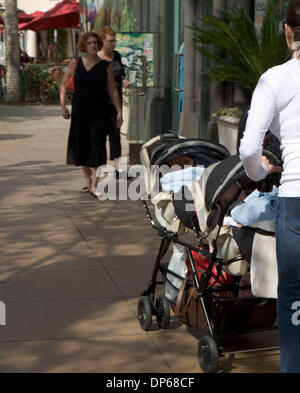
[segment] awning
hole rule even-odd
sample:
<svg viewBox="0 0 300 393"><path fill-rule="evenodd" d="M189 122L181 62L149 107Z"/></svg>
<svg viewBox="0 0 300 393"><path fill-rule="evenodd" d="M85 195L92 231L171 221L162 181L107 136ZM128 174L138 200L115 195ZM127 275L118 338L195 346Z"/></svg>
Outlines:
<svg viewBox="0 0 300 393"><path fill-rule="evenodd" d="M35 19L27 23L22 26L22 30L31 30L35 31L50 30L62 28L66 28L71 27L78 28L79 23L80 19L80 2L73 0L63 0L52 8L46 12L41 16L36 17Z"/></svg>

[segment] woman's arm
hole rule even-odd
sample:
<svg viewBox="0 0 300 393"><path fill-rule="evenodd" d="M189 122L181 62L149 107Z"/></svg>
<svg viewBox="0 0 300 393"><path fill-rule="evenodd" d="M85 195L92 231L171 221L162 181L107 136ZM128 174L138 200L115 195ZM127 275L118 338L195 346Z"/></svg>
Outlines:
<svg viewBox="0 0 300 393"><path fill-rule="evenodd" d="M117 51L115 49L114 54L115 58L119 63L122 68L122 77L121 75L122 81L122 87L125 88L129 88L127 87L131 84L130 83L126 78L126 76L123 63L122 64L121 54Z"/></svg>
<svg viewBox="0 0 300 393"><path fill-rule="evenodd" d="M107 89L111 100L117 112L117 127L120 128L123 122L122 113L122 108L119 93L115 85L114 76L111 66L112 65L108 65L107 70Z"/></svg>
<svg viewBox="0 0 300 393"><path fill-rule="evenodd" d="M61 112L62 116L65 120L70 118L70 114L65 104L66 92L65 84L74 73L76 68L77 63L76 59L73 59L68 66L65 72L61 83L60 92L60 100Z"/></svg>
<svg viewBox="0 0 300 393"><path fill-rule="evenodd" d="M240 156L248 176L255 181L259 181L266 177L268 173L268 169L265 162L262 162L262 150L264 137L272 121L276 111L276 103L272 89L265 80L265 76L263 75L258 84L253 94L253 95L244 134L240 144Z"/></svg>

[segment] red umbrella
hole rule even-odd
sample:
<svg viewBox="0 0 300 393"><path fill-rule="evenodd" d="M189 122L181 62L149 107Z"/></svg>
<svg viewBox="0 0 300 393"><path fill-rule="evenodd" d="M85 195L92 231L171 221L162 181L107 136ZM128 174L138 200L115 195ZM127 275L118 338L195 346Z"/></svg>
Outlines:
<svg viewBox="0 0 300 393"><path fill-rule="evenodd" d="M31 17L30 21L36 20L34 19L39 18L43 16L44 14L44 12L40 11L36 11L30 14L27 15ZM18 29L21 30L23 30L25 25L27 25L28 21L23 21L21 24L19 19Z"/></svg>
<svg viewBox="0 0 300 393"><path fill-rule="evenodd" d="M21 27L23 30L27 29L35 31L48 30L63 28L72 27L78 27L79 22L80 4L78 1L72 0L63 0L52 8L46 12L40 17L38 17Z"/></svg>
<svg viewBox="0 0 300 393"><path fill-rule="evenodd" d="M21 18L19 18L18 29L19 30L23 30L23 28L26 24L27 26L28 21L33 20L37 17L42 17L40 16L44 15L44 12L40 11L36 11L32 13L31 14L23 14ZM2 33L6 32L6 30L4 29L0 31ZM0 19L0 25L1 23L1 17ZM25 17L24 15L25 15L27 16ZM18 15L20 15L19 13Z"/></svg>
<svg viewBox="0 0 300 393"><path fill-rule="evenodd" d="M18 12L18 21L19 23L23 23L27 22L26 23L34 19L34 16L30 15L32 14L27 14L23 12ZM3 18L0 15L0 24L4 24Z"/></svg>
<svg viewBox="0 0 300 393"><path fill-rule="evenodd" d="M32 21L31 20L35 17L31 14L27 14L23 12L19 12L21 13L18 13L18 22L20 23Z"/></svg>

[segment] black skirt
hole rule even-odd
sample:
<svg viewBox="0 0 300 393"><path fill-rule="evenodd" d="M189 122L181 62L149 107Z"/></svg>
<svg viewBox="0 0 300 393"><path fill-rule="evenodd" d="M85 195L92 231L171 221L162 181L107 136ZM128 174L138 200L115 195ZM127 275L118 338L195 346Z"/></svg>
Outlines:
<svg viewBox="0 0 300 393"><path fill-rule="evenodd" d="M108 124L107 114L105 114L105 105L87 104L78 103L73 101L72 106L72 112L70 129L67 150L67 164L79 166L97 167L106 164L107 157L106 150L106 143Z"/></svg>

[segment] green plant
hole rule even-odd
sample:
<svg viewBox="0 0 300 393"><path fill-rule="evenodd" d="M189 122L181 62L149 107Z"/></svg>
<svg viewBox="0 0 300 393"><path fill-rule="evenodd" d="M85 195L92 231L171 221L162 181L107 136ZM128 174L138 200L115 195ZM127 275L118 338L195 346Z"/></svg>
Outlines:
<svg viewBox="0 0 300 393"><path fill-rule="evenodd" d="M46 64L30 64L23 67L21 72L23 89L25 101L37 101L41 102L52 101L59 101L59 94L63 70L58 67L50 67ZM69 101L73 93L68 91L67 97L67 101Z"/></svg>
<svg viewBox="0 0 300 393"><path fill-rule="evenodd" d="M229 107L231 108L223 107L225 108L221 108L216 111L215 115L217 118L223 116L228 116L236 118L240 118L242 114L242 111L237 107Z"/></svg>
<svg viewBox="0 0 300 393"><path fill-rule="evenodd" d="M41 93L41 98L43 102L48 101L46 100L54 101L58 100L59 96L60 87L60 83L59 81L54 79L49 73L48 77L44 82L42 86Z"/></svg>
<svg viewBox="0 0 300 393"><path fill-rule="evenodd" d="M36 101L36 100L40 101L42 87L47 79L48 73L47 65L43 64L30 64L23 68L22 73L22 80L24 84L25 96L25 101Z"/></svg>
<svg viewBox="0 0 300 393"><path fill-rule="evenodd" d="M261 32L257 32L254 22L250 18L244 10L239 8L222 10L220 18L212 15L203 15L200 19L201 24L193 26L194 34L192 42L197 50L204 56L212 59L212 64L208 67L206 71L210 76L212 80L234 82L248 90L253 91L261 74L271 67L285 62L289 56L289 52L285 40L285 36L280 27L280 22L283 18L283 14L278 8L278 1L274 0L270 0L267 5Z"/></svg>

